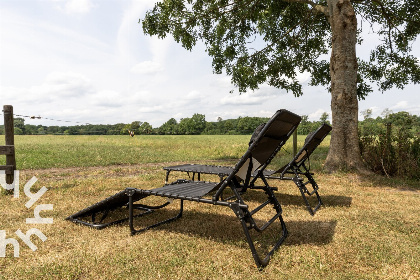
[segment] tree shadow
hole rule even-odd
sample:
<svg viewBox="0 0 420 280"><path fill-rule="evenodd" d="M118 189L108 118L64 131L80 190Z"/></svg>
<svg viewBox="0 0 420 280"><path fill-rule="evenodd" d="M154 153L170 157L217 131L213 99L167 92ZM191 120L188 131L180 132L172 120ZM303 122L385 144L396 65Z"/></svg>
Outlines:
<svg viewBox="0 0 420 280"><path fill-rule="evenodd" d="M402 177L395 177L389 178L385 176L377 174L372 173L372 174L358 176L358 179L363 183L367 185L387 187L402 191L416 191L420 190L420 181L415 179L410 179Z"/></svg>

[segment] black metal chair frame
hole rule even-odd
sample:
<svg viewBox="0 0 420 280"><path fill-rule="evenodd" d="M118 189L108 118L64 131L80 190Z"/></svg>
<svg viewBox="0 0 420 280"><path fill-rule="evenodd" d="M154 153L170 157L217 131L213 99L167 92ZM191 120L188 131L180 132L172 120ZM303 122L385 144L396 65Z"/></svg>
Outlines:
<svg viewBox="0 0 420 280"><path fill-rule="evenodd" d="M274 252L278 249L288 234L286 226L282 217L282 208L263 174L264 170L297 127L302 118L286 110L279 110L265 125L261 132L229 174L220 182L211 182L180 180L159 188L149 190L133 188L128 188L110 197L76 213L68 217L67 220L84 225L99 229L123 222L128 221L131 233L133 235L169 222L173 221L182 217L184 200L229 207L240 221L256 265L261 268L266 266ZM181 200L178 214L173 217L139 229L134 227L134 218L151 213L155 210L167 206L169 202L156 206L151 206L135 203L149 196L157 196ZM246 191L250 184L252 174L256 167L253 162L257 153L263 149L265 145L269 146L269 154L265 153L264 157L268 156L263 164L257 171L254 177L262 179L263 185L259 187L267 196L267 200L251 211L241 195ZM257 251L249 230L262 232L278 219L281 226L281 233L271 250L261 258ZM268 205L275 209L275 214L262 225L258 225L253 216ZM128 208L128 217L108 222L104 222L109 212L119 208ZM284 127L286 121L288 127L285 134L278 138L273 133L278 127L281 122ZM229 199L223 197L228 191L230 195ZM135 216L134 210L143 211ZM239 176L244 172L246 173L245 177Z"/></svg>
<svg viewBox="0 0 420 280"><path fill-rule="evenodd" d="M324 123L316 130L308 135L303 146L289 163L276 171L266 169L268 163L264 167L263 176L267 179L290 180L294 182L298 188L304 201L306 208L311 215L314 215L321 206L322 202L321 198L318 192L319 187L310 171L310 156L333 128L329 125ZM202 174L209 174L218 175L221 181L234 169L232 167L194 164L185 164L181 165L164 167L166 171L166 182L168 182L170 173L173 171L192 173L192 180L194 180L196 174L199 181ZM255 172L252 175L252 180L250 181L249 188L257 188L259 187L254 185L258 177ZM318 202L315 206L311 206L307 196L311 196L315 194ZM306 186L309 184L311 185L311 190ZM273 190L277 190L277 188L272 187ZM274 174L280 174L277 176Z"/></svg>

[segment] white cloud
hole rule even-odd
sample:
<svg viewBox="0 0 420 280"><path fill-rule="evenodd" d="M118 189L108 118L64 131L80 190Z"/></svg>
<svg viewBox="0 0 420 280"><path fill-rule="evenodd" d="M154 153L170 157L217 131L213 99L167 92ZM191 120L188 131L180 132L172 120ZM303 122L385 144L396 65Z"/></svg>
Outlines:
<svg viewBox="0 0 420 280"><path fill-rule="evenodd" d="M282 89L276 88L265 83L261 85L258 87L260 88L255 91L256 92L261 95L271 98L275 96L282 95L286 94L286 91Z"/></svg>
<svg viewBox="0 0 420 280"><path fill-rule="evenodd" d="M229 76L225 76L219 75L215 77L217 78L212 79L211 84L209 85L219 88L229 88L229 87L233 88L233 86L231 82L231 77Z"/></svg>
<svg viewBox="0 0 420 280"><path fill-rule="evenodd" d="M163 71L165 69L164 68L161 63L154 61L145 61L141 62L132 67L131 70L133 73L140 74L155 74Z"/></svg>
<svg viewBox="0 0 420 280"><path fill-rule="evenodd" d="M239 116L249 116L249 112L247 115L244 110L240 109L231 109L233 110L220 111L216 111L211 115L215 116L212 118L216 119L219 117L220 117L224 120L233 118L237 118ZM209 120L211 119L206 115L206 119Z"/></svg>
<svg viewBox="0 0 420 280"><path fill-rule="evenodd" d="M326 112L327 114L328 112L328 120L331 120L331 112L329 111L327 111L323 109L318 109L313 113L309 114L308 117L310 121L317 121L321 118L322 114Z"/></svg>
<svg viewBox="0 0 420 280"><path fill-rule="evenodd" d="M373 114L377 114L381 113L383 109L382 109L377 106L373 106L368 109L371 109Z"/></svg>
<svg viewBox="0 0 420 280"><path fill-rule="evenodd" d="M154 37L148 38L149 47L150 51L152 54L153 61L160 62L158 63L163 63L166 59L167 54L169 49L172 44L176 44L173 41L171 36L167 37L169 38L161 39Z"/></svg>
<svg viewBox="0 0 420 280"><path fill-rule="evenodd" d="M223 97L220 102L223 105L259 105L269 100L275 96L271 94L271 90L259 90L253 92L238 94L230 94Z"/></svg>
<svg viewBox="0 0 420 280"><path fill-rule="evenodd" d="M201 95L200 91L197 90L193 90L189 92L185 97L185 99L190 100L198 100L203 98L202 93Z"/></svg>
<svg viewBox="0 0 420 280"><path fill-rule="evenodd" d="M137 53L150 52L144 45L145 37L140 37L139 35L141 32L141 26L138 22L140 17L144 14L146 10L153 7L153 4L157 1L151 0L143 0L139 1L133 0L128 6L125 10L122 18L120 23L117 38L117 45L120 59L124 62L131 64L133 60L137 62L136 55ZM154 38L147 38L148 40L152 40Z"/></svg>
<svg viewBox="0 0 420 280"><path fill-rule="evenodd" d="M90 80L81 74L69 72L53 72L47 76L45 83L39 88L39 94L43 95L44 94L51 95L56 98L75 98L81 96L86 95L92 92L93 88Z"/></svg>
<svg viewBox="0 0 420 280"><path fill-rule="evenodd" d="M296 77L299 82L299 83L304 84L309 82L311 75L309 72L306 71L302 73L301 72L297 72L297 76Z"/></svg>
<svg viewBox="0 0 420 280"><path fill-rule="evenodd" d="M102 90L90 96L90 102L93 106L110 107L120 107L124 105L124 97L120 92L112 90Z"/></svg>
<svg viewBox="0 0 420 280"><path fill-rule="evenodd" d="M409 105L407 101L400 101L395 105L390 108L392 110L399 110L397 111L403 110L409 108Z"/></svg>
<svg viewBox="0 0 420 280"><path fill-rule="evenodd" d="M50 104L55 101L67 102L71 99L74 99L91 94L93 91L93 87L89 79L80 74L70 72L66 73L62 72L54 72L49 74L41 85L33 86L28 88L6 87L1 87L2 99L9 100L15 104L23 103L24 104L37 104L41 103Z"/></svg>
<svg viewBox="0 0 420 280"><path fill-rule="evenodd" d="M164 108L163 106L159 105L155 106L149 107L140 107L137 111L141 113L150 113L161 112Z"/></svg>
<svg viewBox="0 0 420 280"><path fill-rule="evenodd" d="M420 111L420 103L404 101L399 101L398 103L393 106L390 107L391 110L395 113L401 111L405 111L410 113L411 114L418 115Z"/></svg>
<svg viewBox="0 0 420 280"><path fill-rule="evenodd" d="M306 84L309 82L311 75L310 73L305 71L306 72L299 72L299 69L297 68L295 68L295 72L296 76L295 79L301 84ZM281 75L280 78L286 79L289 83L293 83L295 81L292 79L285 76L287 75Z"/></svg>
<svg viewBox="0 0 420 280"><path fill-rule="evenodd" d="M209 114L206 114L206 120L209 121L217 121L217 118L220 117L224 120L228 119L237 118L240 116L245 117L245 116L254 117L271 117L275 112L276 111L258 110L244 110L240 108L237 109L236 109L225 111L215 111Z"/></svg>
<svg viewBox="0 0 420 280"><path fill-rule="evenodd" d="M359 108L359 120L363 120L364 118L364 117L363 113L367 110L371 110L371 117L374 118L379 115L383 111L377 106L372 106L368 108Z"/></svg>
<svg viewBox="0 0 420 280"><path fill-rule="evenodd" d="M111 46L93 37L59 24L55 24L44 18L34 18L29 20L24 16L8 11L3 13L0 19L1 44L0 53L0 61L1 65L8 65L8 71L4 74L9 75L16 71L21 75L26 75L28 79L35 74L44 74L62 68L68 69L72 66L79 67L83 64L98 64L112 61L112 54L113 50Z"/></svg>
<svg viewBox="0 0 420 280"><path fill-rule="evenodd" d="M61 4L57 6L59 10L63 11L69 14L84 14L89 13L94 6L90 0L52 0L52 2L56 2L58 3L65 2L63 7Z"/></svg>

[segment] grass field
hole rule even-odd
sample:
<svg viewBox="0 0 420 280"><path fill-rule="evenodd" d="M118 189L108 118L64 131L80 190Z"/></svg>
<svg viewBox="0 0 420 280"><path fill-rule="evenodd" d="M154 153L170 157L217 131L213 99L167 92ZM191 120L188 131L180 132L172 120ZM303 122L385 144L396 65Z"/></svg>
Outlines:
<svg viewBox="0 0 420 280"><path fill-rule="evenodd" d="M324 203L320 211L313 217L306 211L296 186L290 181L270 181L271 185L280 188L276 195L283 207L283 216L289 231L289 236L263 271L257 270L239 223L230 209L186 201L183 218L177 221L135 236L130 236L128 227L125 223L99 231L67 222L64 218L127 187L155 188L163 185L165 176L162 167L184 162L233 165L246 149L249 136L143 136L131 138L126 136L16 136L17 165L20 172L20 197L16 198L1 191L2 216L0 222L0 232L5 230L6 238L18 239L20 246L20 257L14 259L12 245L6 246L6 257L0 257L0 279L420 279L420 182L350 174L325 174L320 171L328 149L328 138L310 160ZM24 206L28 200L22 188L33 175L39 179L31 190L34 193L45 185L49 190L29 209ZM26 218L33 218L35 205L53 204L53 211L41 211L41 216L54 218L53 224L25 224ZM30 239L39 248L34 252L14 233L19 229L25 234L31 228L37 228L48 238L43 242L35 235ZM291 145L287 144L273 163L278 167L290 159ZM258 238L261 251L270 245L277 228L269 228L267 238ZM262 200L259 190L252 190L246 194L251 206ZM158 215L164 216L172 214L174 207ZM304 138L299 136L300 147ZM209 181L215 177L204 177ZM2 155L0 165L4 162Z"/></svg>

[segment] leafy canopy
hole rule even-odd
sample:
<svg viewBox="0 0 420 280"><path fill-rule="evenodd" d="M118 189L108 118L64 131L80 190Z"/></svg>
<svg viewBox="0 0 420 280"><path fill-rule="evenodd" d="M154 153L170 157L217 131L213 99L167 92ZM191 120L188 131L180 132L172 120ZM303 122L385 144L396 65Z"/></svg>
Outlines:
<svg viewBox="0 0 420 280"><path fill-rule="evenodd" d="M309 85L330 86L329 62L325 58L331 48L331 33L327 0L164 0L155 4L154 8L147 12L142 24L144 33L164 38L169 34L186 49L191 50L200 39L205 42L206 50L213 60L212 65L215 73L220 74L225 70L232 78L233 84L238 87L240 92L257 89L260 84L266 83L272 86L292 91L295 96L302 96L302 87L297 78L298 72L308 71L311 75ZM380 44L372 50L368 61L359 60L358 89L358 98L364 98L372 89L369 83L376 82L382 92L394 86L401 88L411 82L418 83L420 79L420 68L418 59L410 54L413 43L420 31L420 0L368 0L364 1L351 1L358 16L368 23L362 28L370 28L382 38ZM361 32L359 28L359 43L362 43Z"/></svg>

